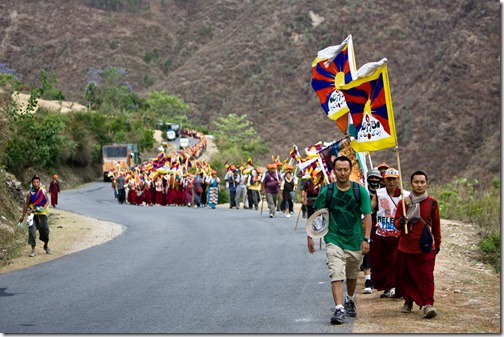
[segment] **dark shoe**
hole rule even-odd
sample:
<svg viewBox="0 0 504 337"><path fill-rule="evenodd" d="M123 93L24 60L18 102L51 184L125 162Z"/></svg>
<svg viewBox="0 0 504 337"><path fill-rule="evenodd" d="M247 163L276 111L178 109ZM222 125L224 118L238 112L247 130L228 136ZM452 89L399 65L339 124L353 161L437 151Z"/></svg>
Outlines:
<svg viewBox="0 0 504 337"><path fill-rule="evenodd" d="M405 301L403 307L401 308L401 312L404 313L410 313L412 311L413 303L414 302L411 302Z"/></svg>
<svg viewBox="0 0 504 337"><path fill-rule="evenodd" d="M434 306L432 305L426 305L423 310L424 310L424 315L423 317L427 319L433 318L437 316L437 312Z"/></svg>
<svg viewBox="0 0 504 337"><path fill-rule="evenodd" d="M371 280L369 279L370 280L365 280L365 288L363 290L363 294L371 294L373 289L373 285Z"/></svg>
<svg viewBox="0 0 504 337"><path fill-rule="evenodd" d="M331 324L335 325L339 325L343 323L345 312L343 308L336 309L332 308L334 309L330 309L335 312L331 318Z"/></svg>
<svg viewBox="0 0 504 337"><path fill-rule="evenodd" d="M347 298L346 297L344 305L345 311L347 316L352 317L356 317L356 310L354 301Z"/></svg>

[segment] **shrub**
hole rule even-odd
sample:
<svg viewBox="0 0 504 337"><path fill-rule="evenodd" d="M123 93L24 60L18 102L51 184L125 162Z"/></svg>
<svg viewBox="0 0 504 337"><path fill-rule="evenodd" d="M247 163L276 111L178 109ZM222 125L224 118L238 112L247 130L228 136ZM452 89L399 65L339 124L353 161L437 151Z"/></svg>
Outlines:
<svg viewBox="0 0 504 337"><path fill-rule="evenodd" d="M452 182L439 186L430 186L429 193L439 201L440 215L443 218L459 220L473 223L483 230L483 237L480 243L480 248L483 254L483 259L500 271L500 226L501 221L500 192L500 177L495 177L492 181L492 186L485 190L481 189L476 179L471 180L455 178ZM497 251L499 256L495 256Z"/></svg>
<svg viewBox="0 0 504 337"><path fill-rule="evenodd" d="M47 169L52 169L57 167L60 163L60 155L64 139L61 134L65 125L60 114L49 113L44 113L40 112L35 115L24 115L20 117L18 123L16 123L12 138L8 140L6 148L7 153L6 166L9 172L18 172L31 166L40 167Z"/></svg>
<svg viewBox="0 0 504 337"><path fill-rule="evenodd" d="M143 78L144 83L146 87L148 87L152 86L155 82L155 80L147 74L145 74Z"/></svg>
<svg viewBox="0 0 504 337"><path fill-rule="evenodd" d="M61 90L55 87L57 83L56 76L51 73L47 73L44 69L40 69L39 74L39 80L42 85L40 89L41 97L48 100L64 100L65 98Z"/></svg>
<svg viewBox="0 0 504 337"><path fill-rule="evenodd" d="M483 254L483 261L495 267L496 271L500 273L500 243L501 239L500 232L492 232L485 237L480 241L479 246Z"/></svg>

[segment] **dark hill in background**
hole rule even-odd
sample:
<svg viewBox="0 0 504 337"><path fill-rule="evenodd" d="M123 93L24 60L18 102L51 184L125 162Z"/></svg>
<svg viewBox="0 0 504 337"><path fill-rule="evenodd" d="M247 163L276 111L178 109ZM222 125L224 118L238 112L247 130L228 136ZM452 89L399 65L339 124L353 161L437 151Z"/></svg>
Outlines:
<svg viewBox="0 0 504 337"><path fill-rule="evenodd" d="M56 74L60 86L67 98L83 102L86 72L90 68L104 68L108 65L127 68L132 89L141 94L161 89L179 96L192 107L191 120L206 124L218 117L231 113L248 114L258 132L271 148L271 154L285 158L294 143L301 149L320 140L328 141L341 138L342 134L325 115L311 86L311 63L319 49L341 43L348 34L353 35L357 66L386 57L389 61L389 75L400 149L401 169L406 180L415 169L426 169L433 181L446 182L456 176L489 180L500 173L500 41L501 23L499 2L471 0L351 1L245 1L204 0L116 1L7 1L0 4L0 61L15 69L23 81L36 84L36 75L41 67ZM395 151L391 149L372 153L375 165L383 160L396 166Z"/></svg>

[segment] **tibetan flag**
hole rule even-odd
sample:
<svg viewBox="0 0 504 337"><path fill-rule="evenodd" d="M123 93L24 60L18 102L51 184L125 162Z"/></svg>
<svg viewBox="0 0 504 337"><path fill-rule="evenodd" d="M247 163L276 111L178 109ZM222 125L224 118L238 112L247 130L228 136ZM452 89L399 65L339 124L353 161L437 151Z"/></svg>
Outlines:
<svg viewBox="0 0 504 337"><path fill-rule="evenodd" d="M351 145L355 151L360 152L375 151L397 146L397 140L393 110L388 77L387 64L387 59L385 58L378 62L368 63L359 68L356 79L347 85L340 88L344 95L349 109L349 114L352 121L347 123L347 134L351 136Z"/></svg>
<svg viewBox="0 0 504 337"><path fill-rule="evenodd" d="M305 161L302 163L298 165L299 169L303 171L308 170L311 166L311 169L314 169L317 165L318 156L316 157L315 157Z"/></svg>
<svg viewBox="0 0 504 337"><path fill-rule="evenodd" d="M29 205L31 209L35 209L38 207L44 207L48 202L45 192L41 186L35 193L31 192L30 193L30 203Z"/></svg>
<svg viewBox="0 0 504 337"><path fill-rule="evenodd" d="M154 168L158 168L163 167L166 161L165 157L164 152L160 152L157 157L157 158L153 160L152 164Z"/></svg>
<svg viewBox="0 0 504 337"><path fill-rule="evenodd" d="M328 117L334 121L349 111L344 96L339 89L343 86L350 83L356 77L356 65L351 34L339 45L335 46L331 46L319 51L316 58L312 63L312 87L319 97L321 105Z"/></svg>
<svg viewBox="0 0 504 337"><path fill-rule="evenodd" d="M306 155L310 157L311 158L318 156L318 154L323 148L323 146L322 141L317 142L317 143L306 148L305 149Z"/></svg>
<svg viewBox="0 0 504 337"><path fill-rule="evenodd" d="M351 144L351 140L348 136L341 139L330 144L330 145L320 152L320 158L321 156L323 167L329 175L333 171L333 167L332 165L335 158L339 156L345 156L351 160L352 164L352 169L350 177L350 180L363 184L365 183L365 175L363 174L362 165L359 159L359 153L355 151Z"/></svg>
<svg viewBox="0 0 504 337"><path fill-rule="evenodd" d="M298 149L296 145L293 145L293 149L290 152L290 157L296 161L299 162L301 161L301 157L300 157Z"/></svg>

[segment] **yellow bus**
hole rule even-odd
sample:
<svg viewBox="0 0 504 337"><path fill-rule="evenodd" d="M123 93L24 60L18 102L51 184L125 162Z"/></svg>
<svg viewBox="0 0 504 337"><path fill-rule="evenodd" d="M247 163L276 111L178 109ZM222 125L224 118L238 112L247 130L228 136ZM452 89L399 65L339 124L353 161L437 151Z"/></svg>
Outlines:
<svg viewBox="0 0 504 337"><path fill-rule="evenodd" d="M112 144L110 145L104 145L102 148L103 172L103 178L105 182L110 182L109 171L115 168L122 170L120 171L126 170L134 166L140 162L137 148L137 144Z"/></svg>

